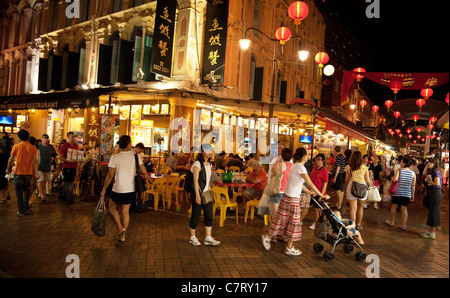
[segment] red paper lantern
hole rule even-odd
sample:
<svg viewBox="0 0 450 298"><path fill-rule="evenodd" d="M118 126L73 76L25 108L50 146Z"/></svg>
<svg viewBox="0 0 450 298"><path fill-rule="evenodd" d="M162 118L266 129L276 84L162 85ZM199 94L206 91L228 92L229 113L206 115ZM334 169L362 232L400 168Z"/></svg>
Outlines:
<svg viewBox="0 0 450 298"><path fill-rule="evenodd" d="M396 94L397 94L400 89L401 91L401 89L403 85L402 81L394 80L395 81L390 81L390 87L392 91L393 89L395 95Z"/></svg>
<svg viewBox="0 0 450 298"><path fill-rule="evenodd" d="M413 115L412 118L414 121L414 122L418 122L417 121L419 118L419 116L417 115Z"/></svg>
<svg viewBox="0 0 450 298"><path fill-rule="evenodd" d="M409 133L408 138L411 139L412 137L411 133L410 135Z"/></svg>
<svg viewBox="0 0 450 298"><path fill-rule="evenodd" d="M319 67L323 67L325 63L326 64L329 60L329 57L327 53L323 52L320 52L315 55L315 61L318 65L319 63Z"/></svg>
<svg viewBox="0 0 450 298"><path fill-rule="evenodd" d="M401 113L399 111L395 111L393 114L395 118L397 118L401 116Z"/></svg>
<svg viewBox="0 0 450 298"><path fill-rule="evenodd" d="M393 103L391 100L387 100L386 102L385 100L385 105L387 108L389 112L389 108L392 107Z"/></svg>
<svg viewBox="0 0 450 298"><path fill-rule="evenodd" d="M417 139L420 139L422 137L419 135L417 135Z"/></svg>
<svg viewBox="0 0 450 298"><path fill-rule="evenodd" d="M437 118L433 116L434 117L430 117L430 121L433 123L437 121Z"/></svg>
<svg viewBox="0 0 450 298"><path fill-rule="evenodd" d="M395 132L391 130L391 131L388 132L393 136L395 133Z"/></svg>
<svg viewBox="0 0 450 298"><path fill-rule="evenodd" d="M415 140L413 140L413 143L416 144L418 142Z"/></svg>
<svg viewBox="0 0 450 298"><path fill-rule="evenodd" d="M425 99L425 100L432 96L433 94L433 90L430 88L425 88L427 89L422 89L420 93L422 97L426 98Z"/></svg>
<svg viewBox="0 0 450 298"><path fill-rule="evenodd" d="M288 13L290 18L294 20L296 25L297 25L301 24L301 20L305 19L308 16L309 12L309 8L307 4L305 2L301 1L296 1L292 3L291 3L288 9Z"/></svg>
<svg viewBox="0 0 450 298"><path fill-rule="evenodd" d="M427 128L431 130L435 127L434 126L433 124L430 124L426 127L429 127Z"/></svg>
<svg viewBox="0 0 450 298"><path fill-rule="evenodd" d="M422 129L421 127L417 127L416 129L419 133L423 130Z"/></svg>
<svg viewBox="0 0 450 298"><path fill-rule="evenodd" d="M376 112L375 113L379 110L379 106L375 105L373 106L372 107L372 111Z"/></svg>
<svg viewBox="0 0 450 298"><path fill-rule="evenodd" d="M429 137L432 139L433 139L437 136L434 134L433 134Z"/></svg>
<svg viewBox="0 0 450 298"><path fill-rule="evenodd" d="M291 35L291 32L289 28L285 27L281 27L277 29L275 33L276 39L280 41L280 44L284 45L286 41L290 39Z"/></svg>
<svg viewBox="0 0 450 298"><path fill-rule="evenodd" d="M363 109L365 109L363 108L367 105L367 101L365 100L360 100L359 104L361 105Z"/></svg>
<svg viewBox="0 0 450 298"><path fill-rule="evenodd" d="M367 71L363 68L359 67L353 70L353 72L358 72L358 74L352 73L353 77L358 81L356 82L360 82L364 76L365 75L361 75Z"/></svg>
<svg viewBox="0 0 450 298"><path fill-rule="evenodd" d="M400 134L401 130L400 129L396 129L395 132L398 134Z"/></svg>
<svg viewBox="0 0 450 298"><path fill-rule="evenodd" d="M418 105L420 109L421 112L421 108L425 105L426 101L423 99L419 99L417 100L416 101L416 105Z"/></svg>
<svg viewBox="0 0 450 298"><path fill-rule="evenodd" d="M424 142L425 140L425 138L422 138L421 141Z"/></svg>
<svg viewBox="0 0 450 298"><path fill-rule="evenodd" d="M448 105L449 103L449 94L448 92L445 100Z"/></svg>
<svg viewBox="0 0 450 298"><path fill-rule="evenodd" d="M425 138L428 139L429 137L429 135L426 135Z"/></svg>
<svg viewBox="0 0 450 298"><path fill-rule="evenodd" d="M411 133L412 130L408 128L407 130L406 128L406 133L409 133L407 134Z"/></svg>
<svg viewBox="0 0 450 298"><path fill-rule="evenodd" d="M403 136L402 132L401 134L400 132L399 137L402 138Z"/></svg>

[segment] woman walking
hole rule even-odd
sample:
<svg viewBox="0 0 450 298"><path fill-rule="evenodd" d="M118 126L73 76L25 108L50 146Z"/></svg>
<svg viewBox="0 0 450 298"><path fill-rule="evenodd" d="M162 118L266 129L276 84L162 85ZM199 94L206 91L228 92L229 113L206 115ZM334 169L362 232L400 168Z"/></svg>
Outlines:
<svg viewBox="0 0 450 298"><path fill-rule="evenodd" d="M130 135L122 135L119 139L118 144L120 148L120 152L112 156L108 165L109 169L100 197L104 198L108 187L112 180L114 179L109 206L110 212L118 228L118 241L122 242L126 242L126 233L129 223L129 213L130 205L136 195L135 192L136 158L137 158L140 171L145 175L147 180L151 180L140 158L136 154L131 151L132 148Z"/></svg>
<svg viewBox="0 0 450 298"><path fill-rule="evenodd" d="M280 202L288 183L289 177L293 164L290 162L292 158L292 151L288 148L284 148L281 152L281 159L272 164L268 174L269 179L273 178L275 174L282 172L282 176L280 189L280 193L269 197L269 204L270 214L272 214L274 219ZM277 242L277 237L272 238L272 242Z"/></svg>
<svg viewBox="0 0 450 298"><path fill-rule="evenodd" d="M443 182L439 160L435 159L428 163L428 177L426 177L424 181L428 184L428 191L427 191L429 199L427 226L429 226L428 232L419 233L421 237L429 239L435 239L435 235L436 227L440 226L441 205L442 197L441 189L443 184Z"/></svg>
<svg viewBox="0 0 450 298"><path fill-rule="evenodd" d="M204 242L205 245L217 245L221 242L216 240L211 236L212 229L213 209L212 193L211 195L210 190L212 172L210 160L212 156L213 150L212 146L209 144L202 144L201 148L202 152L197 155L197 159L192 166L190 170L193 174L193 192L191 193L192 211L190 222L189 224L190 228L190 243L194 246L202 245L195 234L200 217L202 209L204 213L205 237Z"/></svg>
<svg viewBox="0 0 450 298"><path fill-rule="evenodd" d="M352 194L352 187L353 183L358 183L366 185L372 185L369 175L368 167L363 164L361 153L360 151L355 151L350 155L349 163L346 167L346 178L345 180L347 185L346 190L346 197L349 202L350 214L349 218L355 222L358 230L363 230L361 225L363 216L364 209L364 205L368 194L367 190L365 196L361 198L357 197Z"/></svg>
<svg viewBox="0 0 450 298"><path fill-rule="evenodd" d="M294 155L295 164L292 167L287 186L281 200L275 217L271 223L270 227L267 233L262 235L263 245L267 251L271 248L271 238L276 236L281 235L287 238L287 244L285 252L287 255L298 256L302 253L299 249L294 248L294 242L301 240L301 236L302 232L301 227L302 224L301 217L300 196L302 192L303 184L305 183L316 193L323 198L329 199L329 196L322 194L312 182L309 177L306 169L304 165L308 159L307 153L304 148L299 148Z"/></svg>
<svg viewBox="0 0 450 298"><path fill-rule="evenodd" d="M396 171L392 180L393 183L398 181L397 191L392 195L392 203L390 215L390 219L386 219L386 223L391 226L394 226L394 221L396 214L398 206L401 206L402 224L399 228L403 231L406 231L406 224L408 217L407 206L408 208L409 203L414 201L415 190L416 176L414 172L409 168L411 166L412 160L409 156L404 156L400 163L400 168Z"/></svg>

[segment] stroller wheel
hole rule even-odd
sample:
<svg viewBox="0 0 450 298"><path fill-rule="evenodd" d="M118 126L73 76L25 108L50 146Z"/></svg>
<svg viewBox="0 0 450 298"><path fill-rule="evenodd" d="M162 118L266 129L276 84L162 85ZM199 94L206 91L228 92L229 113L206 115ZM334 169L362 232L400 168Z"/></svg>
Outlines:
<svg viewBox="0 0 450 298"><path fill-rule="evenodd" d="M366 253L363 252L363 251L359 251L355 253L355 258L357 261L364 262L366 258Z"/></svg>
<svg viewBox="0 0 450 298"><path fill-rule="evenodd" d="M314 246L314 250L316 253L320 253L322 252L324 248L322 244L318 243L315 243Z"/></svg>
<svg viewBox="0 0 450 298"><path fill-rule="evenodd" d="M353 251L354 247L352 244L345 244L343 247L344 252L347 253L351 253Z"/></svg>
<svg viewBox="0 0 450 298"><path fill-rule="evenodd" d="M330 252L325 251L323 255L324 260L328 262L332 261L334 258L334 254Z"/></svg>

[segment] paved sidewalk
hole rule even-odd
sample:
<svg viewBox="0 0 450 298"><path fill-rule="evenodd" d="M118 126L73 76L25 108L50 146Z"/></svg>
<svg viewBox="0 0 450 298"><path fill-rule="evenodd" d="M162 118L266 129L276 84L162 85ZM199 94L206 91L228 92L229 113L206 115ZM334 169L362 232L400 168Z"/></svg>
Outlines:
<svg viewBox="0 0 450 298"><path fill-rule="evenodd" d="M264 228L263 220L259 217L244 223L244 206L239 206L239 224L236 224L234 214L227 217L224 227L219 227L219 211L217 211L213 225L213 236L222 242L219 246L213 247L202 245L196 248L189 244L189 231L186 204L180 212L176 212L174 207L169 211L155 211L151 208L132 214L127 242L119 243L115 237L117 231L110 217L108 218L107 235L99 238L90 231L93 212L96 205L96 199L85 202L78 200L70 206L52 196L46 203L33 200L32 215L18 217L15 195L12 199L0 207L0 277L29 278L66 278L66 269L71 263L66 262L66 256L75 253L80 259L80 278L201 278L290 278L295 277L366 278L366 270L370 264L356 261L353 253L347 254L338 245L333 262L325 262L321 255L314 253L313 246L317 241L309 227L312 222L312 214L308 215L303 224L303 238L296 246L304 252L300 257L292 257L284 254L285 243L275 243L270 251L266 251L261 244L261 234ZM444 194L442 206L442 225L439 229L436 240L422 239L417 233L427 230L425 225L427 212L419 200L409 207L408 231L402 232L396 227L389 227L384 222L388 215L391 204L386 204L378 210L369 207L364 214L364 229L362 233L366 244L364 248L368 254L375 254L380 260L380 277L385 278L449 278L449 203L447 190ZM201 222L198 229L198 238L202 241L204 237L204 229ZM343 216L347 216L348 212L344 206ZM330 245L324 244L326 250L331 250Z"/></svg>

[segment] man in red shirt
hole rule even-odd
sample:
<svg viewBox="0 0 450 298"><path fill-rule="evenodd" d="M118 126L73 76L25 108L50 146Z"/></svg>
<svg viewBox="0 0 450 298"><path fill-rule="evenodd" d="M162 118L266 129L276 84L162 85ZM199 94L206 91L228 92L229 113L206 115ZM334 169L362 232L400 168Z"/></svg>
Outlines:
<svg viewBox="0 0 450 298"><path fill-rule="evenodd" d="M327 168L325 165L325 154L319 153L314 160L316 165L313 169L311 173L310 178L313 183L317 188L319 190L325 195L327 187L329 180L329 173ZM312 199L310 205L314 207L313 209L314 215L314 222L309 228L313 230L315 229L315 225L319 218L319 210L320 206L316 204ZM314 196L316 201L320 201L321 199L318 195Z"/></svg>
<svg viewBox="0 0 450 298"><path fill-rule="evenodd" d="M75 180L78 163L75 159L67 159L69 149L79 150L79 146L75 142L75 135L72 131L67 134L68 141L61 146L59 153L60 160L63 161L63 176L64 182L61 188L59 198L65 201L70 204L72 204L74 199L73 188L73 183Z"/></svg>
<svg viewBox="0 0 450 298"><path fill-rule="evenodd" d="M256 161L252 161L250 166L253 166L253 171L246 179L247 182L256 184L252 187L254 188L249 188L244 190L243 195L247 200L251 200L256 199L261 197L264 191L266 184L267 178L267 174L265 170L261 167L261 163L260 162L255 160Z"/></svg>

